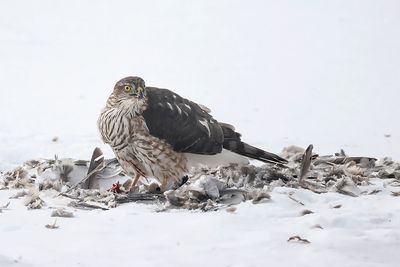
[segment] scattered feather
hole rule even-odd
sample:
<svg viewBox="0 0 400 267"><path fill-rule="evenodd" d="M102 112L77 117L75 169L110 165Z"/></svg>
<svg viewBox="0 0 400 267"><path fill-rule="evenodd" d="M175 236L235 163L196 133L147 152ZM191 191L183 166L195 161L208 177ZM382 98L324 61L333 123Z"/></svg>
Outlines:
<svg viewBox="0 0 400 267"><path fill-rule="evenodd" d="M258 204L267 201L265 200L270 200L271 198L270 194L265 190L263 189L256 189L251 192L252 203L254 204Z"/></svg>
<svg viewBox="0 0 400 267"><path fill-rule="evenodd" d="M311 227L313 229L324 229L321 225L317 224Z"/></svg>
<svg viewBox="0 0 400 267"><path fill-rule="evenodd" d="M59 208L55 210L51 213L51 217L57 217L70 218L74 217L74 214L72 212L65 210L67 209L61 208Z"/></svg>
<svg viewBox="0 0 400 267"><path fill-rule="evenodd" d="M226 211L230 213L235 213L237 210L237 208L233 206L226 208Z"/></svg>
<svg viewBox="0 0 400 267"><path fill-rule="evenodd" d="M0 213L2 213L2 211L8 208L10 204L10 202L7 202L7 203L1 206L0 207Z"/></svg>
<svg viewBox="0 0 400 267"><path fill-rule="evenodd" d="M309 214L313 214L314 212L310 210L306 209L300 212L300 216L304 216Z"/></svg>
<svg viewBox="0 0 400 267"><path fill-rule="evenodd" d="M0 205L0 210L3 209L7 209L9 207L10 203L11 202L7 202L7 203L1 206Z"/></svg>
<svg viewBox="0 0 400 267"><path fill-rule="evenodd" d="M293 146L285 148L281 155L290 162L285 167L269 164L257 167L253 165L240 166L236 164L214 168L199 168L191 170L187 176L184 183L178 183L168 192L160 195L158 183L153 183L151 179L147 184L139 183L131 192L125 192L125 181L130 180L123 172L116 159L106 160L100 149L96 148L90 161L85 160L61 159L56 156L52 159L30 160L11 171L0 174L0 188L13 188L34 189L45 194L49 195L48 191L58 191L60 197L66 197L75 201L71 204L80 208L93 209L107 209L116 207L119 203L134 202L159 203L165 203L165 210L172 208L197 209L207 211L221 209L247 201L258 203L269 201L271 192L276 187L303 188L319 194L329 192L335 192L355 197L365 193L376 194L380 188L374 189L370 192L361 192L360 186L369 185L369 179L374 178L390 179L387 184L391 186L400 186L400 163L395 162L390 158L384 158L378 161L369 157L350 157L342 151L334 156L319 156L312 153L313 148L311 144L307 149ZM30 208L41 208L44 203L39 196L22 191L13 196L17 198L25 196L26 205ZM100 190L99 180L113 178L114 187L109 186ZM305 206L303 202L294 197L293 193L288 193L289 198L300 205ZM102 192L112 187L112 192Z"/></svg>
<svg viewBox="0 0 400 267"><path fill-rule="evenodd" d="M345 177L341 179L335 184L335 186L338 192L349 196L356 197L360 195L360 190L355 184L353 180L349 177Z"/></svg>
<svg viewBox="0 0 400 267"><path fill-rule="evenodd" d="M10 199L17 199L25 196L28 195L28 191L24 190L20 191L19 191L10 197Z"/></svg>
<svg viewBox="0 0 400 267"><path fill-rule="evenodd" d="M303 181L303 180L308 173L310 169L312 158L312 154L313 146L311 143L307 148L302 157L300 168L300 173L299 180L300 182Z"/></svg>
<svg viewBox="0 0 400 267"><path fill-rule="evenodd" d="M297 235L298 236L293 236L288 239L287 242L296 242L301 243L308 244L312 243L309 240L301 238L301 237Z"/></svg>
<svg viewBox="0 0 400 267"><path fill-rule="evenodd" d="M34 190L30 190L28 194L26 196L24 200L24 205L27 206L28 209L41 209L44 205L45 204L44 201L40 198L39 193L37 190L33 189Z"/></svg>
<svg viewBox="0 0 400 267"><path fill-rule="evenodd" d="M391 192L391 195L395 197L399 197L400 195L400 191L398 192Z"/></svg>
<svg viewBox="0 0 400 267"><path fill-rule="evenodd" d="M57 221L57 219L56 219L53 224L47 224L44 226L48 229L58 229L59 227L60 226L56 225Z"/></svg>

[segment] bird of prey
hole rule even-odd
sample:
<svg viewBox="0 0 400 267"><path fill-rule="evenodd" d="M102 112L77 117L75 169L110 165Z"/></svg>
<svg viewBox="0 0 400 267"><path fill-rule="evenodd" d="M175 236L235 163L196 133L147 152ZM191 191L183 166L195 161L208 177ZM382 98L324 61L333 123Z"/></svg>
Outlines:
<svg viewBox="0 0 400 267"><path fill-rule="evenodd" d="M279 164L287 163L286 159L252 146L242 141L241 136L231 125L219 122L212 117L208 108L184 98L170 90L146 86L143 78L131 76L122 79L117 82L98 119L98 128L105 143L109 144L125 172L133 178L130 187L135 185L140 177L154 177L161 183L161 190L165 192L172 183L181 180L193 166L210 163L216 163L220 159L225 158L232 161L224 163L248 163L247 157L268 163Z"/></svg>

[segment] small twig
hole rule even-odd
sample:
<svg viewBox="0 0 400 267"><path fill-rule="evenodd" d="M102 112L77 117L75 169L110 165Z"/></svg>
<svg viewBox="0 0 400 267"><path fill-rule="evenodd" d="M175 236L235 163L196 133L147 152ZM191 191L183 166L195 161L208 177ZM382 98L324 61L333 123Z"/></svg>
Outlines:
<svg viewBox="0 0 400 267"><path fill-rule="evenodd" d="M306 205L304 203L298 200L293 197L294 192L290 192L288 195L289 198L294 201L303 206Z"/></svg>
<svg viewBox="0 0 400 267"><path fill-rule="evenodd" d="M376 189L372 191L367 194L370 195L376 194L381 192L383 190Z"/></svg>
<svg viewBox="0 0 400 267"><path fill-rule="evenodd" d="M312 226L313 229L325 229L319 224L315 224L317 225Z"/></svg>
<svg viewBox="0 0 400 267"><path fill-rule="evenodd" d="M122 195L118 194L117 196L116 194L116 199L117 203L125 203L141 201L164 201L166 200L164 195L162 194L132 194Z"/></svg>
<svg viewBox="0 0 400 267"><path fill-rule="evenodd" d="M354 197L358 197L357 195L349 191L348 191L341 189L337 189L337 192L348 196Z"/></svg>
<svg viewBox="0 0 400 267"><path fill-rule="evenodd" d="M100 209L103 210L110 210L107 208L103 207L92 204L91 204L84 202L73 202L69 203L69 206L76 208L78 208L86 210Z"/></svg>

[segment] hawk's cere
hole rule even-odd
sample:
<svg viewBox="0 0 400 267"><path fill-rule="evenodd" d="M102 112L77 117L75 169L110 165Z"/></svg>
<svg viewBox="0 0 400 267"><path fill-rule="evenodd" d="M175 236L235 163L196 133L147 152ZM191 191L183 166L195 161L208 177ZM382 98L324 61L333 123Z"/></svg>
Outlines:
<svg viewBox="0 0 400 267"><path fill-rule="evenodd" d="M122 167L127 174L133 177L133 186L140 177L154 177L162 183L162 190L166 190L171 183L180 180L192 167L201 165L214 164L224 160L225 164L234 163L246 163L247 159L243 156L269 163L282 164L288 161L276 155L254 147L241 141L241 135L230 125L216 121L210 114L210 110L203 106L184 98L169 90L152 87L146 87L143 79L139 77L126 77L117 82L98 120L98 125L103 141L110 145Z"/></svg>

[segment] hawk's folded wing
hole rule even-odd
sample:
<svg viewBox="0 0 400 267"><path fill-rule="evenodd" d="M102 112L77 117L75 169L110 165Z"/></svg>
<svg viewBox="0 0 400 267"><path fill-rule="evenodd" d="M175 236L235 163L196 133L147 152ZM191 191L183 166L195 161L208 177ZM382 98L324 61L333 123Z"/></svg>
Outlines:
<svg viewBox="0 0 400 267"><path fill-rule="evenodd" d="M148 104L147 109L142 113L145 121L151 135L164 140L172 146L175 151L182 152L211 155L219 153L223 150L224 134L222 129L218 122L209 114L205 108L189 100L183 98L169 90L151 87L146 87L146 96L148 100Z"/></svg>

